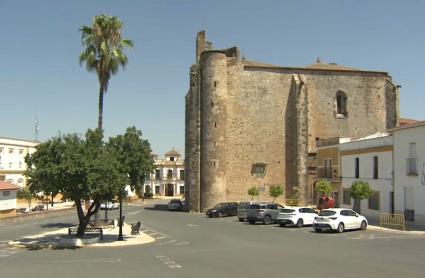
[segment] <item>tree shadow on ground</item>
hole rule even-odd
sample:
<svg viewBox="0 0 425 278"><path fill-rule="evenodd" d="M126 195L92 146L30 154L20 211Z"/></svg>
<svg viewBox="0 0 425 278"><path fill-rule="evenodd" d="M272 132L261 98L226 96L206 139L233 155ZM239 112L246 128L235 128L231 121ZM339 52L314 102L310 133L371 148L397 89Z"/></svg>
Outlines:
<svg viewBox="0 0 425 278"><path fill-rule="evenodd" d="M51 223L41 224L40 227L45 228L66 228L71 227L77 225L74 223L65 223L60 222L56 223Z"/></svg>
<svg viewBox="0 0 425 278"><path fill-rule="evenodd" d="M151 210L169 211L169 209L168 204L156 204L153 206L149 207L145 207L144 209Z"/></svg>

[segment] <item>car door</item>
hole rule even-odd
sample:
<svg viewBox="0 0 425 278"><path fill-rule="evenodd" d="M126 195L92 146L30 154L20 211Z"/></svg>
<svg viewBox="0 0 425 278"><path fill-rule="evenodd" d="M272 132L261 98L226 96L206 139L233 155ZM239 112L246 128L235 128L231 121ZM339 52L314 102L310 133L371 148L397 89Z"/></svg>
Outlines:
<svg viewBox="0 0 425 278"><path fill-rule="evenodd" d="M359 215L355 212L351 210L349 210L348 213L350 217L352 220L352 224L351 228L356 229L356 228L360 228L361 222Z"/></svg>
<svg viewBox="0 0 425 278"><path fill-rule="evenodd" d="M310 208L303 208L302 211L303 209L302 215L303 213L303 220L306 225L312 225L314 220L314 219L317 215L316 211Z"/></svg>
<svg viewBox="0 0 425 278"><path fill-rule="evenodd" d="M272 219L273 220L275 220L277 217L277 205L275 204L270 204L266 207L268 208L268 212Z"/></svg>
<svg viewBox="0 0 425 278"><path fill-rule="evenodd" d="M342 220L346 229L352 229L355 224L355 218L357 217L353 217L353 214L349 211L351 210L342 210L340 213Z"/></svg>

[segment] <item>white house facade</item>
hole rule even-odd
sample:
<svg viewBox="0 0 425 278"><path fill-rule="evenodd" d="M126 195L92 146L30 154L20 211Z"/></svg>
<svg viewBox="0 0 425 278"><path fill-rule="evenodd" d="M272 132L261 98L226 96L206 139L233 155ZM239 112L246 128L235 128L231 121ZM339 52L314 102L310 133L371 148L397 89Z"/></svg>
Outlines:
<svg viewBox="0 0 425 278"><path fill-rule="evenodd" d="M354 181L363 181L368 182L373 191L373 195L370 199L362 200L360 203L361 213L370 218L378 219L381 213L393 213L394 209L394 195L393 166L393 137L387 134L377 134L369 138L343 143L339 145L340 157L342 198L341 207L353 207L354 200L350 198L349 189Z"/></svg>
<svg viewBox="0 0 425 278"><path fill-rule="evenodd" d="M158 157L154 155L154 164L155 170L151 173L149 178L145 182L143 188L143 192L147 193L151 192L154 196L180 196L184 195L185 191L184 174L184 160L178 152L173 149L166 153L164 159L158 159Z"/></svg>
<svg viewBox="0 0 425 278"><path fill-rule="evenodd" d="M425 226L425 121L421 123L405 126L391 130L394 138L394 159L395 163L394 167L395 189L395 209L396 213L404 213L406 220Z"/></svg>
<svg viewBox="0 0 425 278"><path fill-rule="evenodd" d="M5 181L11 184L17 185L21 188L27 186L27 180L23 174L26 169L25 156L34 152L35 152L35 148L40 142L6 138L0 138L0 181Z"/></svg>
<svg viewBox="0 0 425 278"><path fill-rule="evenodd" d="M16 185L12 184L2 181L0 181L0 218L9 217L16 215L17 202L16 197L17 199L17 190L20 188Z"/></svg>

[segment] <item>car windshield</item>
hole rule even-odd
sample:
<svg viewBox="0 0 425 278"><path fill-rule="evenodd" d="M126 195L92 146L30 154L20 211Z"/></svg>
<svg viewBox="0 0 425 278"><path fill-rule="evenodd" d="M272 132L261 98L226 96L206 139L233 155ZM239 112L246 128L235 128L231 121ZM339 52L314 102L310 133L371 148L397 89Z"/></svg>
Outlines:
<svg viewBox="0 0 425 278"><path fill-rule="evenodd" d="M171 203L180 203L181 201L177 199L174 199L169 202Z"/></svg>
<svg viewBox="0 0 425 278"><path fill-rule="evenodd" d="M281 209L280 211L283 213L292 213L296 211L292 209L291 209Z"/></svg>
<svg viewBox="0 0 425 278"><path fill-rule="evenodd" d="M253 209L259 209L264 208L264 205L257 204L253 204L248 208Z"/></svg>
<svg viewBox="0 0 425 278"><path fill-rule="evenodd" d="M222 203L221 203L217 204L217 205L212 208L214 209L218 209L224 206L224 204Z"/></svg>
<svg viewBox="0 0 425 278"><path fill-rule="evenodd" d="M319 216L328 216L335 215L336 213L335 211L329 210L323 210L319 212Z"/></svg>

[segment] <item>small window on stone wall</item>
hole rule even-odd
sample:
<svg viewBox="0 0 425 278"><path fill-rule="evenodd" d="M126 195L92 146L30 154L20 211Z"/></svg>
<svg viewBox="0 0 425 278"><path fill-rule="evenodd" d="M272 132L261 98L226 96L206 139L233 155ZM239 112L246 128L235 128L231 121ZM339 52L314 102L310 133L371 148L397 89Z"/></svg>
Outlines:
<svg viewBox="0 0 425 278"><path fill-rule="evenodd" d="M344 118L348 116L347 107L347 97L345 93L341 91L338 91L336 94L335 98L336 106L336 117L339 118Z"/></svg>
<svg viewBox="0 0 425 278"><path fill-rule="evenodd" d="M252 165L251 174L255 177L260 178L265 176L266 172L266 163L262 162L257 162Z"/></svg>
<svg viewBox="0 0 425 278"><path fill-rule="evenodd" d="M351 199L349 191L349 189L343 189L343 204L347 205L351 205Z"/></svg>

